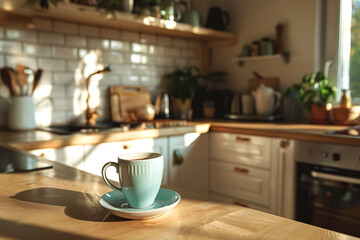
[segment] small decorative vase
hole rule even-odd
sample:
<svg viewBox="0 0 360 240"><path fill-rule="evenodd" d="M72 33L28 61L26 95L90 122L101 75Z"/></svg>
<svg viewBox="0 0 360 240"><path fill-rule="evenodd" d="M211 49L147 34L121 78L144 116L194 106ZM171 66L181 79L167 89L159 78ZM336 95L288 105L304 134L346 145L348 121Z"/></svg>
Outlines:
<svg viewBox="0 0 360 240"><path fill-rule="evenodd" d="M311 123L318 124L328 124L329 122L329 112L326 108L326 106L319 106L315 104L314 104L312 105L311 106Z"/></svg>

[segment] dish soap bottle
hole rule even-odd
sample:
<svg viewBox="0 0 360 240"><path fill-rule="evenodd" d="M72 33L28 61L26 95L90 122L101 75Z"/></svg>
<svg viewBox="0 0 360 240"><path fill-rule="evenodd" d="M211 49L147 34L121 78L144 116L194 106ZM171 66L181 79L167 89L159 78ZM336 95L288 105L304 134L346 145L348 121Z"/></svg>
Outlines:
<svg viewBox="0 0 360 240"><path fill-rule="evenodd" d="M340 102L341 107L347 108L351 108L351 101L350 90L346 89L342 89L342 91L341 104Z"/></svg>

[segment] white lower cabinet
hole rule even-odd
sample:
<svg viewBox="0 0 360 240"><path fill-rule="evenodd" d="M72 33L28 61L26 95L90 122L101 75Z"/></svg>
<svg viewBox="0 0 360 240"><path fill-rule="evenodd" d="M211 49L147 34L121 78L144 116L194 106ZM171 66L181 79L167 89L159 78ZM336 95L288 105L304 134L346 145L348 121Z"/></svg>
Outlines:
<svg viewBox="0 0 360 240"><path fill-rule="evenodd" d="M239 134L215 132L211 133L210 168L210 187L212 200L220 201L248 207L282 216L290 217L287 210L292 207L286 201L290 200L290 194L286 193L294 187L287 183L295 175L290 172L293 167L292 142L288 140Z"/></svg>
<svg viewBox="0 0 360 240"><path fill-rule="evenodd" d="M118 142L113 142L105 143L94 145L85 145L85 171L101 176L101 170L104 164L108 162L117 162L117 157L121 154L128 152L157 152L163 154L164 158L164 165L163 184L166 184L168 180L167 147L167 138L159 138L155 139L142 139L126 141ZM108 178L115 181L119 181L118 176L115 168L108 168L107 173Z"/></svg>
<svg viewBox="0 0 360 240"><path fill-rule="evenodd" d="M37 156L41 156L49 160L53 161L57 161L66 165L69 166L82 170L86 170L85 167L85 147L82 145L78 145L74 146L69 146L60 148L56 148L40 149L30 151L30 154L31 153Z"/></svg>
<svg viewBox="0 0 360 240"><path fill-rule="evenodd" d="M169 185L182 190L187 193L188 196L200 199L209 199L209 134L190 133L183 136L177 136L169 137Z"/></svg>

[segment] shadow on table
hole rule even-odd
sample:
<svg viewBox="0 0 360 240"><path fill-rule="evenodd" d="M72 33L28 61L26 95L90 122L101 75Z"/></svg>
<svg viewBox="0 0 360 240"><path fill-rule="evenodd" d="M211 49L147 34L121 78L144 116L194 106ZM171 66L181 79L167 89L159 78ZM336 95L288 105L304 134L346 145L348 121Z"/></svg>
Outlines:
<svg viewBox="0 0 360 240"><path fill-rule="evenodd" d="M112 215L100 206L99 202L99 196L92 194L87 193L68 190L55 188L40 188L32 189L20 192L10 198L24 201L65 207L64 213L68 216L77 219L89 221L104 222L124 221L128 221L127 219L123 219Z"/></svg>
<svg viewBox="0 0 360 240"><path fill-rule="evenodd" d="M11 221L0 219L0 238L2 239L3 237L13 239L23 240L28 239L35 239L39 240L46 239L50 239L54 240L59 239L66 239L87 240L98 240L98 238L89 237L73 233L65 232L53 229L46 228L38 226L27 224L21 224Z"/></svg>

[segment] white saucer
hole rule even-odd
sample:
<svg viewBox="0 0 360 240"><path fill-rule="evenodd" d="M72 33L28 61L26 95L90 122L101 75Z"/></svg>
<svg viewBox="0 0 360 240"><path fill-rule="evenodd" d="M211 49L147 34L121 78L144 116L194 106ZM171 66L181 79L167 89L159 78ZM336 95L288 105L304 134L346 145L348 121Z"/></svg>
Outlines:
<svg viewBox="0 0 360 240"><path fill-rule="evenodd" d="M124 195L115 191L112 191L105 194L100 198L99 202L101 206L114 215L120 217L130 219L147 219L154 218L160 216L164 214L173 208L177 205L181 198L180 194L174 191L168 189L160 188L159 192L152 206L146 208L138 209L129 207L125 199Z"/></svg>

